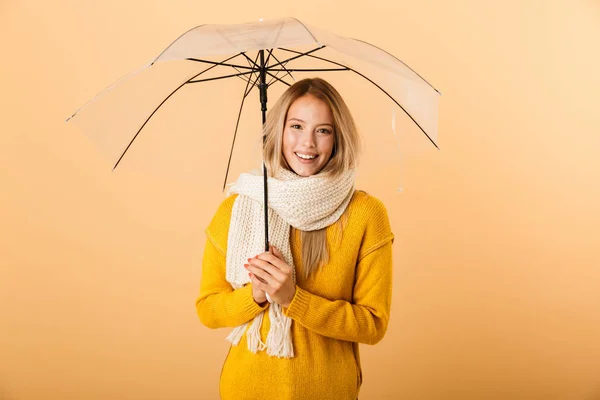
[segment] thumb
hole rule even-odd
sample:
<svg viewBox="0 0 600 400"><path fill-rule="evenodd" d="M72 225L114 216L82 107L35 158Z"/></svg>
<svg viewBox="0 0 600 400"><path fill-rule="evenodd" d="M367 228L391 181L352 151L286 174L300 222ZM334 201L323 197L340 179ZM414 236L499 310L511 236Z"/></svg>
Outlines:
<svg viewBox="0 0 600 400"><path fill-rule="evenodd" d="M276 257L281 258L282 254L280 250L276 247L273 245L271 245L271 249L273 253Z"/></svg>

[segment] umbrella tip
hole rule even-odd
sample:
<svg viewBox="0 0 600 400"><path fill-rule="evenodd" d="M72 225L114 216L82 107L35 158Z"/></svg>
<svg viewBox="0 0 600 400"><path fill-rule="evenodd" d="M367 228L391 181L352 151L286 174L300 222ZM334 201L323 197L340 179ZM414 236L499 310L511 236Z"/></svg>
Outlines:
<svg viewBox="0 0 600 400"><path fill-rule="evenodd" d="M67 122L73 118L77 113L77 112L67 118L65 121L66 122Z"/></svg>

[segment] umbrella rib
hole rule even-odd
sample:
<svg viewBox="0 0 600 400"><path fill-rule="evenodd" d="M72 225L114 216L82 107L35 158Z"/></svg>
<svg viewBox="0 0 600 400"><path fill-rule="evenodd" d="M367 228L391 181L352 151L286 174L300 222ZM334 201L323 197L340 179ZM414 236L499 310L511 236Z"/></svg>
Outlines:
<svg viewBox="0 0 600 400"><path fill-rule="evenodd" d="M248 84L250 80L250 78L245 78L240 76L240 80L241 79L247 82ZM233 68L238 72L240 72L240 70L233 66L231 67ZM245 52L242 52L243 55L245 55ZM253 67L252 72L254 69Z"/></svg>
<svg viewBox="0 0 600 400"><path fill-rule="evenodd" d="M247 55L244 51L242 54L246 59L249 64L253 64L246 68L250 68L254 70L259 69L260 67L257 63L258 58L258 54L254 61L249 57Z"/></svg>
<svg viewBox="0 0 600 400"><path fill-rule="evenodd" d="M407 112L405 108L397 101L385 90L380 86L372 80L363 74L351 68L348 69L353 72L367 80L377 87L405 112L409 117L419 128L426 136L437 149L439 150L438 146L435 142L412 116L411 114Z"/></svg>
<svg viewBox="0 0 600 400"><path fill-rule="evenodd" d="M439 148L435 142L427 133L421 126L404 108L401 104L392 97L389 93L376 83L372 80L363 74L355 70L340 63L333 61L320 57L312 55L306 55L309 57L314 58L331 63L338 66L346 68L351 71L362 77L370 82L378 88L385 94L406 113L409 117L419 128L426 136L439 151ZM282 49L293 53L300 54L299 52L282 48Z"/></svg>
<svg viewBox="0 0 600 400"><path fill-rule="evenodd" d="M281 63L277 57L272 53L272 49L268 51L272 54L274 59L278 62L279 65L281 65L282 69L286 71L295 82L295 79L291 73L289 69L285 68L285 65ZM268 70L275 71L279 71L269 67L268 66ZM287 65L287 62L286 63Z"/></svg>
<svg viewBox="0 0 600 400"><path fill-rule="evenodd" d="M232 68L236 70L237 72L241 71L237 68L244 69L248 69L252 70L252 68L243 65L227 64L223 64L217 63L214 61L202 60L198 58L193 58L189 57L191 58L186 58L186 60L201 62L209 64L217 64ZM247 80L243 78L241 72L238 76L239 78L245 82L247 82ZM240 53L246 55L244 54L246 53L242 52Z"/></svg>
<svg viewBox="0 0 600 400"><path fill-rule="evenodd" d="M267 87L269 87L276 81L274 80L280 79L276 76L280 73L278 72L277 71L274 75L267 69L265 70L266 74L270 75L271 79L267 82ZM287 86L291 86L285 82ZM293 77L292 78L293 80Z"/></svg>
<svg viewBox="0 0 600 400"><path fill-rule="evenodd" d="M260 69L260 65L257 64L258 56L259 58L259 53L257 53L257 56L254 61L249 57L245 53L242 53L247 60L248 63L253 65L253 69L258 70L256 69ZM267 57L267 58L265 61L265 65L269 65L268 64L271 54L270 53ZM267 51L269 51L269 52L273 49Z"/></svg>
<svg viewBox="0 0 600 400"><path fill-rule="evenodd" d="M248 80L241 103L235 130L229 157L225 178L224 177L223 192L225 189L228 175L234 147L242 111L245 99L253 88L260 77L258 74L253 81L252 85L249 85L251 79L251 76ZM258 53L256 58L258 60ZM254 71L250 72L254 74Z"/></svg>
<svg viewBox="0 0 600 400"><path fill-rule="evenodd" d="M300 69L296 68L290 69L285 68L283 69L270 69L270 71L274 71L279 72L283 71L298 72L317 72L338 71L349 71L350 69L346 67L342 68L337 68L325 69L327 68L319 69L310 69L308 68L304 69Z"/></svg>
<svg viewBox="0 0 600 400"><path fill-rule="evenodd" d="M286 82L282 79L271 73L267 70L265 72L269 75L276 80L281 82L288 86L288 87L292 85ZM268 86L275 82L271 81L273 83L269 83Z"/></svg>
<svg viewBox="0 0 600 400"><path fill-rule="evenodd" d="M207 68L190 78L185 81L168 95L155 109L148 117L136 133L127 146L113 167L113 172L122 160L122 159L142 130L148 122L162 105L175 93L190 81L195 78L208 71L234 58L239 56L241 54L236 54L222 61L222 62Z"/></svg>
<svg viewBox="0 0 600 400"><path fill-rule="evenodd" d="M269 87L273 84L273 82L276 80L272 78L266 83L268 88Z"/></svg>
<svg viewBox="0 0 600 400"><path fill-rule="evenodd" d="M265 66L265 71L269 71L268 70L268 66L270 58L271 58L272 52L273 49L268 49L270 50L267 50L269 54L268 55L266 59L264 64ZM272 80L268 82L266 82L267 86L267 88L270 87ZM269 72L265 72L267 73Z"/></svg>
<svg viewBox="0 0 600 400"><path fill-rule="evenodd" d="M283 70L285 70L294 81L296 80L292 74L290 69L285 67L285 64L286 64L290 61L286 61L285 63L282 63L273 53L273 58L277 61ZM276 71L276 70L272 68L268 68L272 71Z"/></svg>
<svg viewBox="0 0 600 400"><path fill-rule="evenodd" d="M279 62L278 63L273 65L273 67L279 66L285 63L287 63L295 59L299 58L303 56L308 56L312 53L327 47L324 45L321 46L313 49L303 53L286 49L284 48L278 47L278 49L291 52L297 54L297 56L292 57L286 60Z"/></svg>
<svg viewBox="0 0 600 400"><path fill-rule="evenodd" d="M208 78L203 79L199 80L190 81L187 83L198 83L216 80L224 79L234 77L239 77L242 75L246 75L251 74L254 72L252 71L248 71L250 72L245 72L236 74L226 75L218 77ZM249 79L244 79L242 78L244 81L249 83Z"/></svg>
<svg viewBox="0 0 600 400"><path fill-rule="evenodd" d="M242 65L230 64L222 62L217 62L199 59L193 58L186 58L186 60L194 61L203 63L212 64L215 66L226 66L235 68L246 69L251 69L253 68ZM245 53L240 53L230 58L230 59L238 56Z"/></svg>
<svg viewBox="0 0 600 400"><path fill-rule="evenodd" d="M254 80L253 84L250 87L245 93L244 97L247 97L251 91L256 85L257 81L260 79L260 75L257 75Z"/></svg>
<svg viewBox="0 0 600 400"><path fill-rule="evenodd" d="M246 90L244 97L247 97L251 91L256 85L256 84L260 78L260 75L257 70L254 70L253 73L256 73L256 76L252 85L249 89ZM249 63L254 63L252 64L257 65L256 63L259 57L259 53L257 53L257 54L254 61L245 55L245 52L244 54Z"/></svg>
<svg viewBox="0 0 600 400"><path fill-rule="evenodd" d="M268 51L269 53L265 61L265 66L268 66L268 64L270 60L272 54L272 50L274 49L269 49Z"/></svg>
<svg viewBox="0 0 600 400"><path fill-rule="evenodd" d="M441 94L437 89L418 73L413 69L401 60L392 54L381 48L372 44L359 39L352 39L370 46L374 47L383 52L387 54L395 59L411 70L414 73L425 82L439 94L441 95Z"/></svg>
<svg viewBox="0 0 600 400"><path fill-rule="evenodd" d="M271 79L267 84L268 87L270 87L277 77L281 71L287 71L284 65L281 65L283 69L276 69L277 73L275 75L274 79ZM269 58L272 54L275 59L279 64L279 61L273 53L273 49L269 49ZM291 78L295 81L295 79L289 71L286 73L289 74ZM270 66L266 66L266 71L270 70ZM273 77L272 73L270 75Z"/></svg>
<svg viewBox="0 0 600 400"><path fill-rule="evenodd" d="M231 147L228 162L225 176L223 184L223 192L225 191L228 175L230 168L231 161L234 148L238 129L245 100L247 96L248 87L250 84L250 79L248 79L244 93L239 110L235 129ZM252 86L254 86L256 82L256 79L255 81Z"/></svg>
<svg viewBox="0 0 600 400"><path fill-rule="evenodd" d="M244 51L242 54L246 59L246 60L250 66L251 67L252 67L253 72L257 74L257 78L255 79L254 83L250 89L250 91L253 89L260 76L258 72L260 68L260 67L257 63L259 57L259 53L257 53L257 54L254 61L249 57L247 55Z"/></svg>
<svg viewBox="0 0 600 400"><path fill-rule="evenodd" d="M259 76L260 67L257 62L259 57L259 55L261 53L257 53L257 55L254 61L244 53L243 55L246 57L248 63L254 66L254 69L258 76ZM265 65L267 65L270 57L270 55L266 58Z"/></svg>

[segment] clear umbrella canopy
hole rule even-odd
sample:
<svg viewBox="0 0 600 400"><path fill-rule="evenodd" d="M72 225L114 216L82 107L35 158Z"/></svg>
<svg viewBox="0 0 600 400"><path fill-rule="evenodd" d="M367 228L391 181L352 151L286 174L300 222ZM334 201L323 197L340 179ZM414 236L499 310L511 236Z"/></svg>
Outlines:
<svg viewBox="0 0 600 400"><path fill-rule="evenodd" d="M353 112L360 108L384 107L387 111L395 107L431 143L437 147L437 129L439 92L418 74L397 58L374 46L358 40L341 37L320 29L305 25L293 17L245 24L227 25L203 25L192 29L180 36L156 58L141 68L125 76L101 92L67 120L75 123L107 157L113 168L126 166L194 179L205 179L207 169L223 178L239 116L243 115L235 149L253 167L260 160L261 116L258 95L259 69L265 69L269 105L292 83L305 77L320 76L332 83L343 95L356 105ZM359 122L363 138L375 147L382 134L371 131ZM259 53L262 49L265 63L261 65Z"/></svg>

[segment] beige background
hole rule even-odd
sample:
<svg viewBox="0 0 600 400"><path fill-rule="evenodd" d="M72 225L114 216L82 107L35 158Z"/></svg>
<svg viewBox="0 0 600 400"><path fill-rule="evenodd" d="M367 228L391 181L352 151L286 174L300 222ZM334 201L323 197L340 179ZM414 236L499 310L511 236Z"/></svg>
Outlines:
<svg viewBox="0 0 600 400"><path fill-rule="evenodd" d="M193 307L199 284L205 227L223 196L219 190L224 170L222 150L206 147L197 153L209 165L219 166L193 184L130 171L112 173L109 165L65 118L114 80L151 59L181 33L200 23L235 23L290 15L342 35L365 39L397 55L442 90L439 151L418 143L404 152L394 168L376 162L376 157L364 155L361 185L386 202L395 234L395 283L392 316L388 334L378 346L362 346L365 379L360 399L600 399L600 210L600 115L598 111L600 87L600 5L596 0L456 1L281 2L117 1L81 1L26 2L0 1L0 128L0 399L218 399L218 375L226 353L225 330L210 330L199 323ZM191 107L170 129L210 130L215 135L230 135L233 124L213 109L208 117L196 117ZM383 116L361 130L390 130L389 110L375 110L363 102L356 112ZM416 129L401 121L409 137Z"/></svg>

